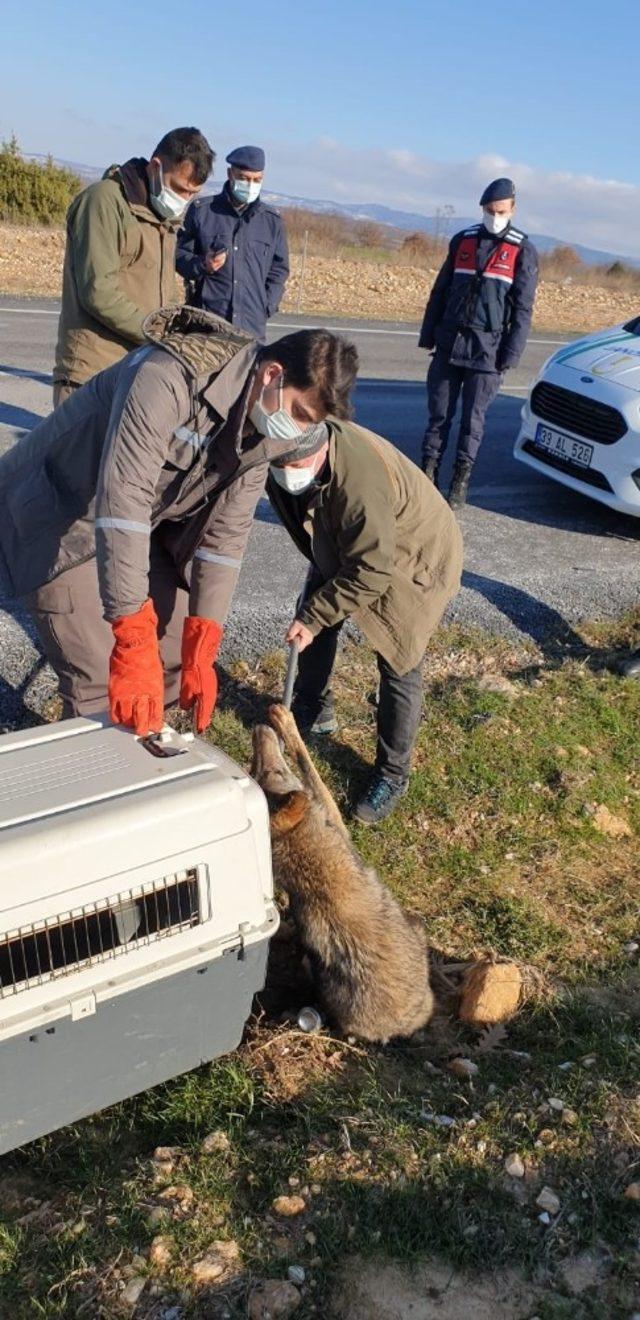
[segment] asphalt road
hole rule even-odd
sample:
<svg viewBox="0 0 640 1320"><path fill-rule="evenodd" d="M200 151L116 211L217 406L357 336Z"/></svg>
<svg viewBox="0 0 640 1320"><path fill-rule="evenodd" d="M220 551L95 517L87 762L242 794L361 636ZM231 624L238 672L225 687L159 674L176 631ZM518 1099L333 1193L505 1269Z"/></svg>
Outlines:
<svg viewBox="0 0 640 1320"><path fill-rule="evenodd" d="M447 619L510 635L529 636L542 644L584 618L611 617L640 601L638 566L640 521L617 515L516 463L511 454L521 403L535 373L562 337L532 336L518 369L507 376L504 390L491 409L485 441L475 468L470 501L460 518L465 540L465 571L462 591L447 612ZM288 315L276 317L270 328L271 340L287 329L328 323L356 341L361 363L356 396L357 420L391 440L417 461L425 419L424 378L428 356L417 348L417 326ZM280 644L304 571L304 565L271 513L268 503L262 500L227 630L225 656L252 656ZM59 305L53 302L0 298L0 451L49 411L51 400L51 370ZM0 724L15 720L20 687L38 656L28 640L28 620L6 601L0 619L3 658L0 662ZM36 703L51 684L46 671L32 688Z"/></svg>

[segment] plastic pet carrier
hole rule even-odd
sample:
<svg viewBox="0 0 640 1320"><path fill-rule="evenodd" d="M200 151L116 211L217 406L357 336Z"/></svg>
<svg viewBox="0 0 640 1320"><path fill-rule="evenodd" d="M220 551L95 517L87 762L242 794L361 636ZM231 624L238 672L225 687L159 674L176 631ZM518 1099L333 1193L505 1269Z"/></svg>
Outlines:
<svg viewBox="0 0 640 1320"><path fill-rule="evenodd" d="M0 1154L236 1048L256 991L263 986L269 939L279 924L273 897L267 805L261 790L233 761L207 742L167 730L147 740L98 720L78 719L0 737Z"/></svg>

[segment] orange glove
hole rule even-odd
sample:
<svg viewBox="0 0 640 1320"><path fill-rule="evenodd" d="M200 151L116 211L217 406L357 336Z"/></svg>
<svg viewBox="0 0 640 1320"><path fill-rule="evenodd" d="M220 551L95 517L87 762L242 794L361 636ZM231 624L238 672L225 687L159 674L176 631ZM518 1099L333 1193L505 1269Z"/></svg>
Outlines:
<svg viewBox="0 0 640 1320"><path fill-rule="evenodd" d="M215 707L218 690L217 674L213 667L223 635L223 629L216 621L189 615L184 621L182 643L182 680L180 694L180 707L185 710L196 708L196 726L199 734L207 728Z"/></svg>
<svg viewBox="0 0 640 1320"><path fill-rule="evenodd" d="M160 729L164 721L164 679L158 644L157 631L158 621L152 601L148 599L137 613L114 620L111 625L116 640L109 662L109 709L112 722L133 728L137 735L145 736Z"/></svg>

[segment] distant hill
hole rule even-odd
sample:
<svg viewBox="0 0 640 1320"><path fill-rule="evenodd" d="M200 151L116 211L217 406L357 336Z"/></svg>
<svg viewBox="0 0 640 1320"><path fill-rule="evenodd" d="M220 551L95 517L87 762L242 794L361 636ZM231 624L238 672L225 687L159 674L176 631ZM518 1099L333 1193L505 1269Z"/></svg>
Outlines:
<svg viewBox="0 0 640 1320"><path fill-rule="evenodd" d="M447 218L394 209L377 203L347 204L317 199L301 198L264 190L264 199L281 208L297 207L319 212L342 214L356 220L368 220L397 230L414 232L418 231L449 238L454 232L477 222L480 216L455 216ZM634 268L640 267L640 260L615 253L597 250L574 242L548 235L531 233L530 237L540 252L545 253L560 245L568 244L586 265L604 265L617 261ZM88 182L94 182L102 177L105 169L56 158L55 164L71 170ZM44 161L48 158L41 154L25 153L29 159ZM211 184L222 185L212 179Z"/></svg>
<svg viewBox="0 0 640 1320"><path fill-rule="evenodd" d="M60 167L71 171L88 183L97 181L103 177L105 167L101 168L86 165L64 159L54 158L54 164ZM24 158L44 163L50 158L46 154L22 152Z"/></svg>
<svg viewBox="0 0 640 1320"><path fill-rule="evenodd" d="M345 215L355 220L366 220L404 231L421 232L448 238L461 229L478 222L479 214L471 216L454 216L449 218L423 215L419 213L396 210L376 203L358 204L346 204L314 199L305 199L265 191L264 198L280 208L299 207L319 212L331 212ZM547 252L561 245L570 246L585 264L610 264L616 260L630 267L640 267L640 260L615 253L590 248L575 242L549 235L532 233L530 237L540 252Z"/></svg>

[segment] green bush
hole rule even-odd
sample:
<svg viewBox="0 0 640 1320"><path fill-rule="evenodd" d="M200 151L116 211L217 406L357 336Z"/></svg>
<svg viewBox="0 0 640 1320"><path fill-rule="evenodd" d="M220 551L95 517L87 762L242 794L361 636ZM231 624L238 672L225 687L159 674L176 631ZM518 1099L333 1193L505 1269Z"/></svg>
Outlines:
<svg viewBox="0 0 640 1320"><path fill-rule="evenodd" d="M16 138L12 137L9 142L3 142L0 147L0 219L13 222L53 225L63 221L70 202L83 186L81 179L71 171L55 165L50 157L44 164L22 158Z"/></svg>

